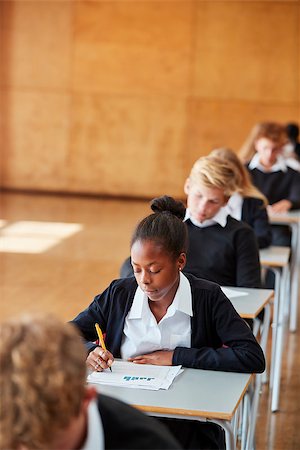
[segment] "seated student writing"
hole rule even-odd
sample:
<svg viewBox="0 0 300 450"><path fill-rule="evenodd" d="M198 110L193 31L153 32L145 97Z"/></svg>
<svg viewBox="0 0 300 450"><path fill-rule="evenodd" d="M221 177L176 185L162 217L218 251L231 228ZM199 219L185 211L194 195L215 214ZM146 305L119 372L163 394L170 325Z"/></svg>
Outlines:
<svg viewBox="0 0 300 450"><path fill-rule="evenodd" d="M134 277L120 279L113 281L105 291L95 297L93 302L73 320L85 339L88 352L87 365L90 369L100 371L112 366L114 358L122 358L138 364L179 365L192 368L251 373L264 371L265 366L264 355L249 327L240 317L218 285L182 272L186 262L187 228L184 222L185 208L183 204L165 196L152 201L151 207L154 212L145 218L137 225L131 240L131 259L134 270ZM182 427L173 421L166 421L185 448L224 448L224 436L216 425L183 422L186 433L181 433ZM95 326L96 321L106 335L107 352L95 344L97 337Z"/></svg>
<svg viewBox="0 0 300 450"><path fill-rule="evenodd" d="M253 230L250 226L231 217L225 207L230 197L238 188L240 178L230 163L219 158L210 156L200 158L196 161L186 182L184 188L187 198L187 208L185 218L188 234L189 242L186 265L184 271L197 277L209 280L225 286L250 287L260 287L261 283L260 266L257 240ZM121 277L132 276L132 269L129 257L121 266Z"/></svg>
<svg viewBox="0 0 300 450"><path fill-rule="evenodd" d="M210 154L211 156L215 156L231 163L236 171L238 176L238 182L237 191L232 194L229 199L226 206L229 214L230 215L237 220L241 220L251 226L255 233L258 242L259 248L264 248L270 246L272 237L271 229L266 208L268 204L266 197L252 184L249 173L235 152L227 148L214 149Z"/></svg>
<svg viewBox="0 0 300 450"><path fill-rule="evenodd" d="M300 209L300 173L290 167L282 155L282 149L287 140L285 126L271 122L264 122L256 125L247 139L240 152L241 157L246 163L254 184L266 197L270 204L268 211L273 214L280 213L284 213L292 209ZM288 227L279 225L272 225L272 245L290 245L290 233Z"/></svg>
<svg viewBox="0 0 300 450"><path fill-rule="evenodd" d="M119 449L174 449L181 448L167 428L162 426L157 420L149 417L127 404L105 395L97 395L95 388L86 386L86 351L77 330L72 325L63 323L54 317L47 314L38 316L29 316L7 321L0 325L0 362L1 366L0 379L1 398L0 435L1 449L31 450L36 449L69 450L75 449L90 450Z"/></svg>

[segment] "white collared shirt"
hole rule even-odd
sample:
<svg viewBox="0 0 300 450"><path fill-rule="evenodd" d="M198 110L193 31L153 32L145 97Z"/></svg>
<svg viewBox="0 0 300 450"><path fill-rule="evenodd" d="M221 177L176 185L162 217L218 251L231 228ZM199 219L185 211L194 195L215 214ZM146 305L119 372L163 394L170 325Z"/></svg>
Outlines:
<svg viewBox="0 0 300 450"><path fill-rule="evenodd" d="M185 221L189 218L193 224L198 227L203 228L211 226L217 224L221 225L224 229L225 225L226 227L227 221L228 212L225 205L224 207L220 208L220 209L216 215L212 218L204 221L203 222L199 222L191 216L190 212L188 208L186 210L186 214L184 220Z"/></svg>
<svg viewBox="0 0 300 450"><path fill-rule="evenodd" d="M239 221L241 220L242 214L243 197L239 193L235 192L230 198L226 206L229 215Z"/></svg>
<svg viewBox="0 0 300 450"><path fill-rule="evenodd" d="M87 411L87 417L88 415L87 424L87 436L83 446L82 445L81 450L104 450L104 435L101 417L98 408L96 398L90 402Z"/></svg>
<svg viewBox="0 0 300 450"><path fill-rule="evenodd" d="M169 306L165 315L158 324L150 309L147 295L138 287L135 294L131 308L127 315L125 320L121 348L121 358L125 359L159 350L174 350L177 346L191 348L191 317L193 316L191 288L188 280L180 271L180 278L179 285L172 304Z"/></svg>
<svg viewBox="0 0 300 450"><path fill-rule="evenodd" d="M287 166L285 158L281 155L278 155L275 163L270 169L266 169L260 162L260 156L257 152L251 160L249 164L249 168L250 170L257 169L264 173L271 172L276 172L280 171L285 172L287 171Z"/></svg>

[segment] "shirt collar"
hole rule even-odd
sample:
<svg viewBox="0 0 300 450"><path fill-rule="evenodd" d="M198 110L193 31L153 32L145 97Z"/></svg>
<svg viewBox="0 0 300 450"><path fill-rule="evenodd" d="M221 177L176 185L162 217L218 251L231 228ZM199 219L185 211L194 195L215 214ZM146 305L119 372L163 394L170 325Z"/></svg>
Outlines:
<svg viewBox="0 0 300 450"><path fill-rule="evenodd" d="M228 213L229 214L233 213L234 214L237 210L241 210L243 202L243 198L240 193L236 192L230 197L230 198L226 206Z"/></svg>
<svg viewBox="0 0 300 450"><path fill-rule="evenodd" d="M251 160L248 166L250 170L257 169L263 172L277 172L279 171L286 172L288 168L287 167L287 163L286 165L285 159L282 155L278 155L276 162L273 165L270 170L266 170L266 168L261 164L260 163L260 157L258 153L256 153Z"/></svg>
<svg viewBox="0 0 300 450"><path fill-rule="evenodd" d="M192 303L191 287L189 282L185 275L180 272L180 276L179 285L172 304L176 310L180 311L192 317L193 316ZM138 286L134 296L133 302L130 310L128 314L128 319L142 319L143 315L144 308L148 308L148 299L147 295L143 292L141 288Z"/></svg>
<svg viewBox="0 0 300 450"><path fill-rule="evenodd" d="M211 219L206 220L202 222L198 222L197 220L192 217L188 209L186 210L185 221L189 219L194 225L198 227L203 228L213 225L218 224L224 228L226 226L227 222L228 211L227 210L225 205L224 207L220 208L220 209L216 215Z"/></svg>
<svg viewBox="0 0 300 450"><path fill-rule="evenodd" d="M87 414L88 418L87 419L87 436L83 446L82 445L81 450L92 450L96 449L100 450L104 450L104 435L101 417L98 408L97 403L95 398L90 403L88 407Z"/></svg>

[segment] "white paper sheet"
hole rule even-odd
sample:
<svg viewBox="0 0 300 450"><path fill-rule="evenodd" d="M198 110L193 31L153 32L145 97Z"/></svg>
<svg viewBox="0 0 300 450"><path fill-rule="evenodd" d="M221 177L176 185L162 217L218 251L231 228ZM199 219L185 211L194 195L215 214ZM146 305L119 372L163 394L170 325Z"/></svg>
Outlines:
<svg viewBox="0 0 300 450"><path fill-rule="evenodd" d="M164 389L168 389L177 375L183 371L180 366L162 366L152 365L136 364L131 362L115 360L112 366L112 372L108 369L101 372L93 372L87 377L87 381L90 383L104 384L124 387L154 390Z"/></svg>
<svg viewBox="0 0 300 450"><path fill-rule="evenodd" d="M225 287L221 287L221 289L223 292L229 299L232 298L243 296L247 296L248 294L248 292L243 291L239 291L235 290Z"/></svg>

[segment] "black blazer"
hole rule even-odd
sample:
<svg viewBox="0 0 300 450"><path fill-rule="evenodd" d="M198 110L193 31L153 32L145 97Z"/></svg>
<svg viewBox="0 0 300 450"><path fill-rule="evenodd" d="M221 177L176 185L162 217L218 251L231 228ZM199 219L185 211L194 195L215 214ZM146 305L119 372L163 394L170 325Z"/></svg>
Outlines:
<svg viewBox="0 0 300 450"><path fill-rule="evenodd" d="M105 449L178 449L182 448L166 427L154 418L150 417L127 404L116 399L102 394L97 397L98 410L101 416L104 434Z"/></svg>
<svg viewBox="0 0 300 450"><path fill-rule="evenodd" d="M263 248L268 247L271 243L272 237L271 228L268 217L266 209L261 199L247 197L243 199L242 212L241 220L245 222L252 227L255 233L258 243L259 248Z"/></svg>

